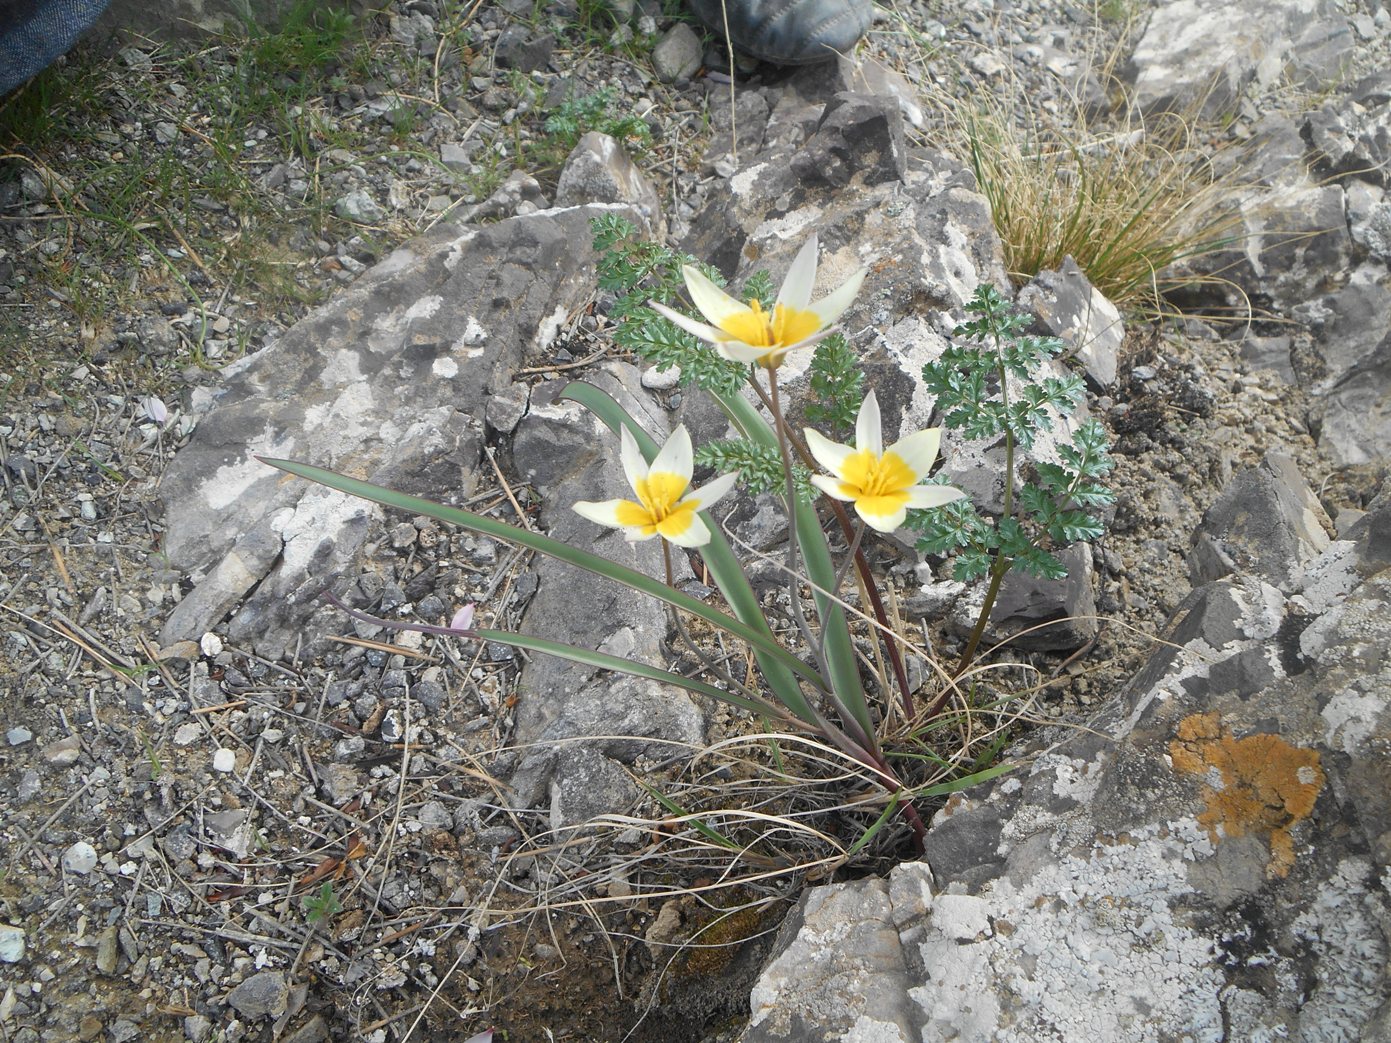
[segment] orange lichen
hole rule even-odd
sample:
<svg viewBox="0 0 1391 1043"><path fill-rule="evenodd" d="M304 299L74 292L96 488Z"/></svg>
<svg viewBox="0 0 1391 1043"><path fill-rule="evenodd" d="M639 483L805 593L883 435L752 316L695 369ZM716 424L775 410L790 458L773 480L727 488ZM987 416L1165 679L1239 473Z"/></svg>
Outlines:
<svg viewBox="0 0 1391 1043"><path fill-rule="evenodd" d="M1215 845L1222 837L1268 833L1271 855L1266 871L1267 878L1285 877L1294 864L1293 828L1310 815L1325 781L1318 751L1292 746L1275 734L1257 734L1237 739L1215 713L1193 714L1180 722L1176 738L1169 743L1174 768L1182 773L1206 776L1216 770L1222 783L1204 787L1205 811L1198 816Z"/></svg>

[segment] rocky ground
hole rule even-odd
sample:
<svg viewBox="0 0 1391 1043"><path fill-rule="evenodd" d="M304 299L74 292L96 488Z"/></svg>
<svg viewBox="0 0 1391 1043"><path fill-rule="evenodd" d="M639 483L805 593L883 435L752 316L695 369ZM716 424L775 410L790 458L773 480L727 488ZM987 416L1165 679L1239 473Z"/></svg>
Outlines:
<svg viewBox="0 0 1391 1043"><path fill-rule="evenodd" d="M172 456L194 436L202 405L236 368L414 234L544 207L580 130L601 129L623 140L658 189L674 237L686 236L733 167L719 165L729 85L726 57L656 4L614 17L599 7L408 1L349 22L167 45L132 39L116 53L80 52L0 110L0 345L0 613L5 859L0 884L0 1031L17 1040L465 1039L491 1025L513 1040L719 1039L738 1033L761 946L724 944L769 936L785 903L729 917L742 904L794 898L801 877L713 903L667 896L628 902L618 883L595 906L592 891L561 886L577 868L640 865L652 839L638 830L574 859L546 848L551 812L522 809L504 783L497 751L516 738L521 659L506 646L474 648L341 620L327 646L267 651L227 614L181 641L159 636L193 583L166 560L161 479ZM1095 557L1097 611L1109 620L1082 658L1047 652L1020 657L1061 677L1029 712L1054 718L1102 701L1130 674L1189 587L1191 534L1234 472L1276 448L1292 456L1340 531L1373 496L1383 467L1316 444L1317 330L1343 322L1337 302L1295 327L1273 309L1240 337L1228 322L1128 320L1114 382L1088 403L1115 436L1119 505ZM1102 53L1134 36L1124 4L1094 10L1047 2L943 7L900 0L885 7L864 47L922 90L995 90L1008 73L1048 104L1055 56ZM517 620L536 590L532 562L508 549L418 518L371 531L346 596L379 614L442 622L463 601L477 601L497 626ZM546 514L507 438L491 437L466 506L518 523L538 525ZM613 353L598 317L585 313L517 377L534 385L583 373ZM1268 116L1310 107L1277 76L1225 115L1233 139L1259 139ZM1386 63L1386 11L1346 11L1358 43L1352 76ZM909 601L921 592L924 572L889 545L876 550ZM778 84L784 73L736 69L735 92ZM675 884L700 883L701 868L685 865ZM915 138L934 141L931 108ZM708 943L680 944L714 922ZM654 761L653 776L688 785Z"/></svg>

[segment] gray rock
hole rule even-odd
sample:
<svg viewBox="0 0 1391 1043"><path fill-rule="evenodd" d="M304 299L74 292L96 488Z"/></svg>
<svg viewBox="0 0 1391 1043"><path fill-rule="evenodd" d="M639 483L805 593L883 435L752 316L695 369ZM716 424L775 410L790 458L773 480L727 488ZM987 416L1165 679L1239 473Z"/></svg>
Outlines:
<svg viewBox="0 0 1391 1043"><path fill-rule="evenodd" d="M315 1014L301 1027L284 1039L284 1043L329 1043L330 1037L327 1023L322 1015Z"/></svg>
<svg viewBox="0 0 1391 1043"><path fill-rule="evenodd" d="M662 37L652 51L653 71L662 83L673 83L693 77L700 67L702 58L702 47L700 39L690 25L684 22L676 22Z"/></svg>
<svg viewBox="0 0 1391 1043"><path fill-rule="evenodd" d="M556 44L556 37L549 33L534 35L529 34L526 29L518 25L511 25L504 29L497 39L494 52L494 62L498 68L519 70L529 72L544 69L550 60Z"/></svg>
<svg viewBox="0 0 1391 1043"><path fill-rule="evenodd" d="M1291 337L1284 335L1267 337L1257 336L1248 331L1243 334L1240 349L1241 358L1254 370L1273 370L1287 384L1295 383L1296 378L1291 359Z"/></svg>
<svg viewBox="0 0 1391 1043"><path fill-rule="evenodd" d="M1304 324L1313 335L1315 349L1323 365L1326 378L1331 384L1341 380L1351 369L1371 355L1391 326L1391 280L1385 268L1377 264L1364 264L1351 272L1344 285L1330 293L1311 295L1292 309L1293 317Z"/></svg>
<svg viewBox="0 0 1391 1043"><path fill-rule="evenodd" d="M285 1012L290 992L282 972L266 970L252 975L231 991L226 998L227 1003L243 1017L253 1020L270 1017L277 1017Z"/></svg>
<svg viewBox="0 0 1391 1043"><path fill-rule="evenodd" d="M7 730L6 735L7 742L11 747L22 745L32 740L33 734L29 728L22 726L15 726Z"/></svg>
<svg viewBox="0 0 1391 1043"><path fill-rule="evenodd" d="M600 132L589 132L582 137L567 159L557 183L555 206L561 207L591 204L627 204L642 214L644 223L648 228L659 230L664 227L660 200L654 185L633 163L616 140Z"/></svg>
<svg viewBox="0 0 1391 1043"><path fill-rule="evenodd" d="M1218 3L1213 0L1177 0L1154 9L1125 70L1134 87L1134 102L1145 114L1163 110L1183 112L1196 106L1209 118L1231 111L1250 83L1272 84L1288 64L1309 85L1325 86L1335 81L1351 41L1349 30L1332 5L1318 0L1239 0L1235 3Z"/></svg>
<svg viewBox="0 0 1391 1043"><path fill-rule="evenodd" d="M517 745L540 744L525 756L512 781L524 803L535 807L548 795L557 751L545 744L579 736L630 736L596 743L595 750L625 762L654 747L652 740L701 741L704 729L703 712L682 692L636 678L597 675L594 670L552 657L532 656L521 671L522 691L547 693L543 699L522 699L517 708ZM541 524L552 537L596 552L654 577L663 574L661 550L655 541L629 543L620 532L601 528L575 514L569 506L578 500L599 500L633 495L616 461L617 438L577 404L553 401L564 381L535 386L530 411L515 431L512 465L542 494ZM537 563L537 590L523 618L524 631L541 634L564 634L566 642L587 648L600 648L641 661L660 662L667 625L663 607L649 599L634 597L629 589L549 558ZM665 413L641 388L638 371L630 365L612 362L592 376L659 442L668 435Z"/></svg>
<svg viewBox="0 0 1391 1043"><path fill-rule="evenodd" d="M110 925L98 935L94 962L99 973L106 975L112 975L116 972L119 958L118 937L118 928L114 925Z"/></svg>
<svg viewBox="0 0 1391 1043"><path fill-rule="evenodd" d="M1092 386L1105 390L1116 380L1118 354L1124 339L1125 331L1118 309L1099 291L1094 288L1072 258L1067 256L1058 272L1046 271L1040 273L1020 291L1017 300L1018 307L1031 313L1046 332L1063 340L1082 364Z"/></svg>
<svg viewBox="0 0 1391 1043"><path fill-rule="evenodd" d="M1058 651L1075 649L1091 640L1097 634L1098 622L1093 590L1095 577L1090 546L1074 545L1055 552L1069 572L1062 580L1038 579L1020 572L1010 572L1003 581L984 634L982 649L1006 642L1012 648L1035 651ZM970 596L958 602L949 621L954 632L961 636L969 634L977 619L984 600L984 588L977 586Z"/></svg>
<svg viewBox="0 0 1391 1043"><path fill-rule="evenodd" d="M42 748L41 755L49 765L60 768L69 766L76 763L82 751L80 739L73 734L49 743Z"/></svg>
<svg viewBox="0 0 1391 1043"><path fill-rule="evenodd" d="M751 993L749 1025L739 1043L814 1043L844 1040L873 1040L877 1043L907 1043L918 1040L915 1028L918 1012L909 992L915 983L905 962L899 928L931 907L930 875L922 863L899 867L892 880L872 879L856 884L838 884L810 889L783 923L771 960ZM915 876L923 878L918 896L902 885Z"/></svg>
<svg viewBox="0 0 1391 1043"><path fill-rule="evenodd" d="M502 434L511 434L527 410L529 400L530 388L527 384L518 382L506 386L488 397L485 407L485 419L489 427Z"/></svg>
<svg viewBox="0 0 1391 1043"><path fill-rule="evenodd" d="M0 923L0 962L12 964L18 962L24 958L26 946L26 936L23 928L8 924Z"/></svg>
<svg viewBox="0 0 1391 1043"><path fill-rule="evenodd" d="M924 124L924 114L917 100L918 90L897 70L885 65L864 52L856 55L837 54L836 67L841 90L893 100L897 104L904 119L915 128L921 129Z"/></svg>
<svg viewBox="0 0 1391 1043"><path fill-rule="evenodd" d="M905 181L906 159L902 113L893 98L843 92L835 95L826 104L815 131L791 160L793 172L806 184L843 188L854 179L866 186Z"/></svg>
<svg viewBox="0 0 1391 1043"><path fill-rule="evenodd" d="M1353 244L1345 215L1344 192L1339 184L1316 183L1308 176L1298 182L1237 193L1233 203L1236 213L1231 225L1222 235L1232 238L1235 245L1181 262L1176 268L1217 275L1231 283L1225 299L1232 308L1244 307L1250 297L1268 298L1287 310L1308 300L1311 287L1321 284L1329 272L1343 272L1352 268Z"/></svg>
<svg viewBox="0 0 1391 1043"><path fill-rule="evenodd" d="M1345 186L1346 202L1350 234L1354 242L1366 250L1370 257L1384 263L1391 263L1391 200L1387 199L1385 190L1381 186L1371 185L1361 181L1349 181Z"/></svg>
<svg viewBox="0 0 1391 1043"><path fill-rule="evenodd" d="M1196 586L1233 574L1253 576L1289 593L1305 564L1327 549L1332 524L1293 461L1284 455L1269 452L1259 466L1238 473L1205 515L1195 535L1189 557L1191 582Z"/></svg>
<svg viewBox="0 0 1391 1043"><path fill-rule="evenodd" d="M362 781L359 772L349 764L329 763L317 767L320 789L324 796L337 807L345 804L361 791Z"/></svg>
<svg viewBox="0 0 1391 1043"><path fill-rule="evenodd" d="M1391 333L1388 333L1370 354L1343 374L1323 396L1318 408L1318 432L1319 442L1339 464L1361 464L1383 459L1391 452Z"/></svg>
<svg viewBox="0 0 1391 1043"><path fill-rule="evenodd" d="M1252 577L1220 582L1198 589L1179 607L1157 651L1116 700L1083 728L1041 734L1013 754L1018 771L954 797L934 818L927 839L927 861L894 868L884 904L882 880L853 883L870 915L851 911L797 931L802 989L777 989L772 967L754 994L760 1025L800 1017L797 1039L883 1038L972 1043L1050 1039L1384 1039L1391 999L1391 910L1382 884L1391 865L1391 777L1383 751L1391 736L1391 661L1380 651L1391 645L1391 493L1386 491L1361 521L1306 568L1303 589L1294 599ZM876 901L896 930L909 980L901 990L915 1005L906 1028L888 1015L845 1032L843 1011L862 1008L873 979L819 973L893 948L891 938L852 943L858 924L873 920Z"/></svg>
<svg viewBox="0 0 1391 1043"><path fill-rule="evenodd" d="M384 218L385 212L367 190L358 189L339 198L334 205L334 212L343 219L363 223L374 223Z"/></svg>
<svg viewBox="0 0 1391 1043"><path fill-rule="evenodd" d="M172 463L160 489L167 505L167 552L173 566L205 577L238 574L236 585L215 581L216 597L193 592L190 607L175 610L162 632L164 645L199 637L216 623L230 585L250 592L227 628L227 637L272 658L340 623L335 612L316 616L318 593L340 573L352 571L379 511L363 502L282 477L255 459L256 454L308 460L405 491L429 495L469 495L480 458L486 397L510 385L514 370L546 356L564 318L589 298L594 278L589 220L608 208L577 208L526 215L479 227L445 225L395 251L332 301L306 317L271 346L229 368L225 388L199 408L207 414ZM279 554L241 555L247 547L270 549L279 544Z"/></svg>
<svg viewBox="0 0 1391 1043"><path fill-rule="evenodd" d="M550 785L550 827L554 830L581 823L600 815L629 809L640 791L627 772L614 760L587 746L568 746L555 757Z"/></svg>
<svg viewBox="0 0 1391 1043"><path fill-rule="evenodd" d="M202 818L207 843L231 853L239 858L243 858L250 852L254 839L254 831L251 825L249 811L242 809L230 809L223 811L204 814Z"/></svg>
<svg viewBox="0 0 1391 1043"><path fill-rule="evenodd" d="M184 1017L183 1022L184 1035L192 1043L203 1043L211 1038L213 1024L210 1019L201 1015L192 1015Z"/></svg>
<svg viewBox="0 0 1391 1043"><path fill-rule="evenodd" d="M769 102L763 91L746 88L735 92L732 108L728 90L713 91L708 97L711 137L702 158L702 172L706 174L719 173L727 177L736 171L740 164L735 155L746 160L756 155L763 145L770 112Z"/></svg>
<svg viewBox="0 0 1391 1043"><path fill-rule="evenodd" d="M62 856L61 863L64 870L77 875L86 875L96 868L98 860L97 853L91 844L85 841L78 841L67 847Z"/></svg>
<svg viewBox="0 0 1391 1043"><path fill-rule="evenodd" d="M1391 102L1366 93L1366 83L1359 85L1362 89L1327 104L1306 116L1304 134L1314 154L1317 170L1328 177L1355 178L1383 187L1391 185L1388 167L1391 163Z"/></svg>

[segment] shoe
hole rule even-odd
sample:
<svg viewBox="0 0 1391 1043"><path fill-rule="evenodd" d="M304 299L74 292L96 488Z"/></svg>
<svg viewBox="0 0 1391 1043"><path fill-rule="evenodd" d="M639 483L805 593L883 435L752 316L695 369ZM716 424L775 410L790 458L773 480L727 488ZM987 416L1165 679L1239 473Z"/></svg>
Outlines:
<svg viewBox="0 0 1391 1043"><path fill-rule="evenodd" d="M839 53L846 53L865 32L872 22L872 0L688 0L689 6L706 26L723 36L727 23L729 42L734 50L777 64L788 65L812 64L831 60Z"/></svg>

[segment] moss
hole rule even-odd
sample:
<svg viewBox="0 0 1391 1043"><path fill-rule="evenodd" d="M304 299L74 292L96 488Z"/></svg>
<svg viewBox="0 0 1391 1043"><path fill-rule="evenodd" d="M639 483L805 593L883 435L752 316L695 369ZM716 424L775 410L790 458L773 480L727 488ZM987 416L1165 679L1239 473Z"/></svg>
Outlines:
<svg viewBox="0 0 1391 1043"><path fill-rule="evenodd" d="M1176 771L1208 777L1216 770L1221 780L1220 787L1210 784L1204 787L1205 811L1197 816L1215 845L1225 838L1252 834L1268 834L1271 856L1266 868L1267 878L1285 878L1294 863L1293 829L1311 814L1325 780L1318 751L1291 745L1275 734L1257 734L1237 739L1215 713L1193 714L1180 722L1176 738L1170 741L1170 751Z"/></svg>

